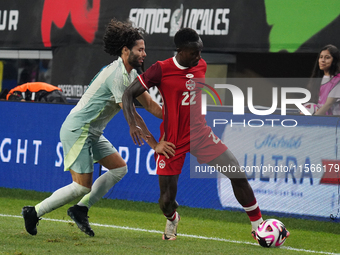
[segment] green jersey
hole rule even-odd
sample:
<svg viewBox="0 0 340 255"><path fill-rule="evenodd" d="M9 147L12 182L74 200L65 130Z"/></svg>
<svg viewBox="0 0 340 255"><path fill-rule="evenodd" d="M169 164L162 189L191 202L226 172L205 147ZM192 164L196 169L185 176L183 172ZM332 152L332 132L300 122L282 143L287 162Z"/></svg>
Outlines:
<svg viewBox="0 0 340 255"><path fill-rule="evenodd" d="M75 107L70 112L63 124L63 128L72 131L81 129L97 136L100 136L108 123L119 111L122 107L118 104L122 102L122 97L124 92L127 87L138 75L135 69L128 73L120 56L118 59L102 69L92 80L88 88Z"/></svg>

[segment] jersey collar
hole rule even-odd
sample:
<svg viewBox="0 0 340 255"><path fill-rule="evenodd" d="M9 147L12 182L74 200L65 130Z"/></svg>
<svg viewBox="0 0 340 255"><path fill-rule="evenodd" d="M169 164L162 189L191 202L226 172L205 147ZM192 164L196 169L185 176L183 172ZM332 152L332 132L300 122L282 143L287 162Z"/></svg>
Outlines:
<svg viewBox="0 0 340 255"><path fill-rule="evenodd" d="M187 67L185 67L181 65L177 62L175 55L173 58L174 63L178 68L184 70L189 68Z"/></svg>
<svg viewBox="0 0 340 255"><path fill-rule="evenodd" d="M123 72L124 73L128 74L126 70L125 66L121 57L119 55L118 59L118 63L119 62L122 68Z"/></svg>

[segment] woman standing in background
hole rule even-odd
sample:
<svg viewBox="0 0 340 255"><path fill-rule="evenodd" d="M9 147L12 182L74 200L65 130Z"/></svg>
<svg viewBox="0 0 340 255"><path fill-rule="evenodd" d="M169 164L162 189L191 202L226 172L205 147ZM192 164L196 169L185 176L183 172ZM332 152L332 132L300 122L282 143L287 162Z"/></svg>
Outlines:
<svg viewBox="0 0 340 255"><path fill-rule="evenodd" d="M337 47L333 45L329 44L322 48L319 53L318 58L315 64L310 83L309 83L307 88L311 91L311 102L316 103L319 109L317 111L314 115L340 115L340 53Z"/></svg>

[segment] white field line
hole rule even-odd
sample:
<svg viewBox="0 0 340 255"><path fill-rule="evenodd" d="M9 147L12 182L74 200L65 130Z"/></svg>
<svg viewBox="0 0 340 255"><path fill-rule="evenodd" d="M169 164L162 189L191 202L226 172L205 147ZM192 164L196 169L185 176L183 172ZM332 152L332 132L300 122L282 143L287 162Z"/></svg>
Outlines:
<svg viewBox="0 0 340 255"><path fill-rule="evenodd" d="M192 238L197 239L210 240L223 242L241 244L252 245L257 246L258 244L250 242L243 241L239 241L227 239L212 237L208 237L196 235L182 234L178 234L178 236ZM139 228L135 228L123 226L110 225L95 223L91 223L91 226L96 226L109 228L113 228L127 230L142 232L154 233L159 234L163 234L163 232L162 231L154 230L143 229ZM318 254L336 255L340 255L339 253L335 253L320 251L309 250L303 249L299 249L287 246L283 246L279 248L293 251L309 253ZM42 220L67 223L74 223L73 221L67 220L62 220L46 218L42 218ZM12 215L0 214L0 218L1 217L22 218L22 216Z"/></svg>

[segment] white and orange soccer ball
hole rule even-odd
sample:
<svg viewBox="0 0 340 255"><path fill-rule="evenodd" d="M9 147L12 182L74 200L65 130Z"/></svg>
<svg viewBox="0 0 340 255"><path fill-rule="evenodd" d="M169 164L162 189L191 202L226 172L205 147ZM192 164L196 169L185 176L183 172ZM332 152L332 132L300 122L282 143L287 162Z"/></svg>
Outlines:
<svg viewBox="0 0 340 255"><path fill-rule="evenodd" d="M317 104L313 103L307 103L303 105L312 115L317 112L318 109L319 111L319 106Z"/></svg>
<svg viewBox="0 0 340 255"><path fill-rule="evenodd" d="M280 221L276 219L267 219L260 224L255 233L256 233L256 238L258 242L262 247L271 248L280 247L285 242L287 238L290 234L283 223Z"/></svg>

